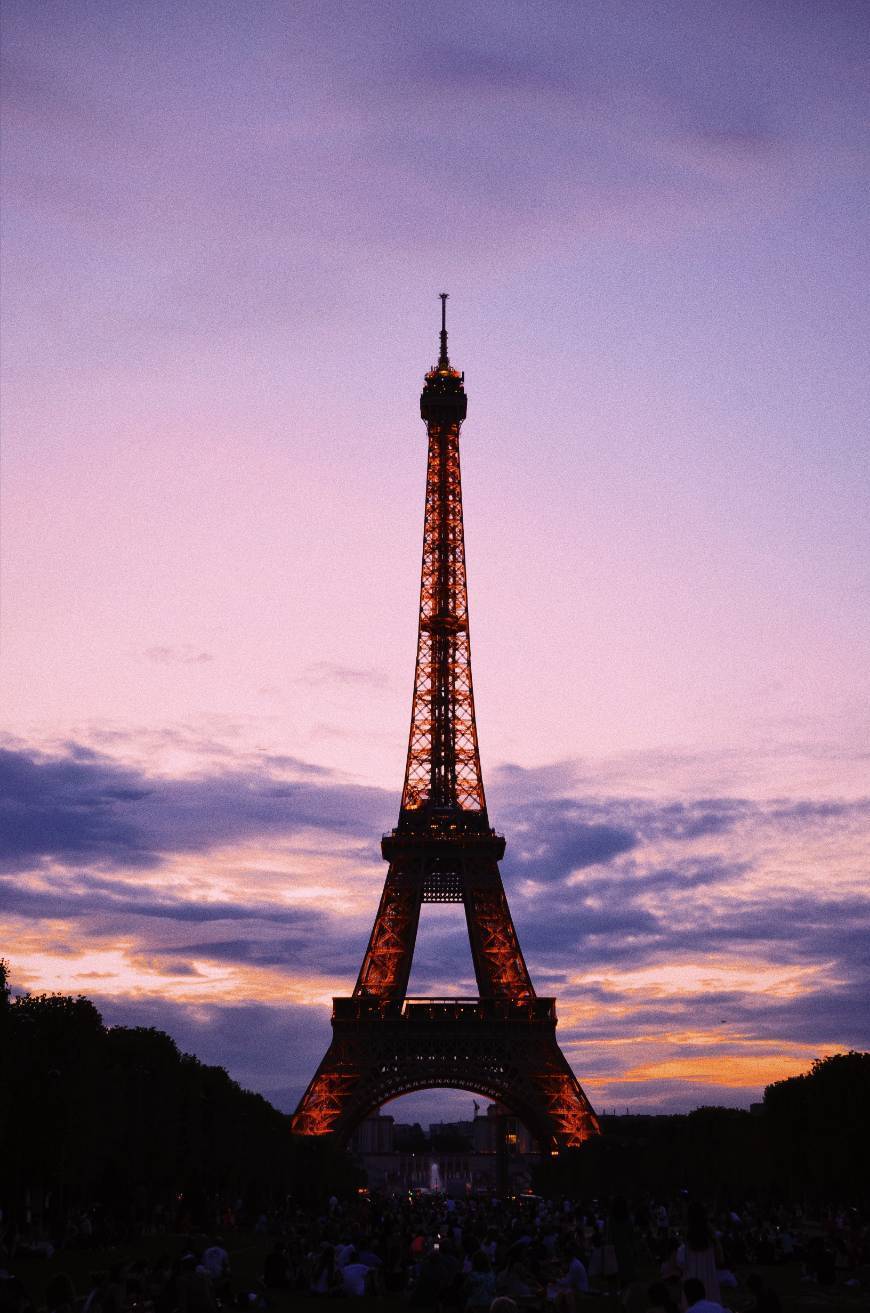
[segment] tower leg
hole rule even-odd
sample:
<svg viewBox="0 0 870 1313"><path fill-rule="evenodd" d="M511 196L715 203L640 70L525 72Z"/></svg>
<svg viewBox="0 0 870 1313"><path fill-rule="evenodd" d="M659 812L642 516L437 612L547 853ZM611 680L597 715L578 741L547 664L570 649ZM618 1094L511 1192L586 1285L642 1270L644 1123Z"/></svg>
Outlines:
<svg viewBox="0 0 870 1313"><path fill-rule="evenodd" d="M534 997L534 991L512 920L497 863L493 860L469 858L466 867L464 901L467 926L480 997L505 996L524 1000Z"/></svg>
<svg viewBox="0 0 870 1313"><path fill-rule="evenodd" d="M400 998L405 996L409 979L418 927L421 902L421 878L412 859L390 864L377 914L354 992L356 996Z"/></svg>

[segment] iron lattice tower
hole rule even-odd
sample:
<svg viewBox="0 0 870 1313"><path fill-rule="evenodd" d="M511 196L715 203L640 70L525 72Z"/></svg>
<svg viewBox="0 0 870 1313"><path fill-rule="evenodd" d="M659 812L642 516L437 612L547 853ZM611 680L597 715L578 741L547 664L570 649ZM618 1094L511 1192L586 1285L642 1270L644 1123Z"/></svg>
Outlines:
<svg viewBox="0 0 870 1313"><path fill-rule="evenodd" d="M536 997L513 924L498 867L506 842L489 824L480 764L472 684L462 508L459 437L467 406L463 374L452 367L447 350L446 293L442 293L440 348L437 364L426 374L419 407L429 436L417 655L407 763L398 825L381 842L389 867L378 911L352 997L333 999L333 1039L293 1118L293 1130L306 1135L332 1134L345 1140L357 1123L387 1100L415 1090L436 1087L466 1088L502 1103L525 1123L546 1150L574 1147L599 1131L595 1114L556 1041L555 999ZM477 998L408 999L407 990L421 907L424 902L463 903L478 991Z"/></svg>

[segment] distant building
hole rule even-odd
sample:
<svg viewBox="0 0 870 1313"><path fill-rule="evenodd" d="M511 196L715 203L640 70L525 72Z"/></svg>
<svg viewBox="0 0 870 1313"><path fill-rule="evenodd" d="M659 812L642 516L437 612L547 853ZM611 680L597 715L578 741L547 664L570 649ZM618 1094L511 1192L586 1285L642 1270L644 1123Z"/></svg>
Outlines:
<svg viewBox="0 0 870 1313"><path fill-rule="evenodd" d="M505 1108L497 1104L489 1104L485 1116L476 1116L473 1124L473 1140L475 1150L480 1153L497 1153L500 1134L503 1134L506 1150L509 1155L529 1155L535 1153L535 1142L525 1126Z"/></svg>
<svg viewBox="0 0 870 1313"><path fill-rule="evenodd" d="M395 1122L392 1116L376 1114L362 1121L356 1128L350 1140L350 1147L353 1153L361 1157L371 1154L392 1154L394 1150L394 1138Z"/></svg>
<svg viewBox="0 0 870 1313"><path fill-rule="evenodd" d="M532 1168L540 1161L532 1138L522 1123L499 1105L492 1104L472 1121L431 1123L426 1137L419 1126L396 1123L392 1117L376 1114L361 1122L350 1138L349 1147L366 1169L370 1187L396 1192L418 1189L442 1191L454 1197L495 1190L500 1180L503 1187L515 1193L530 1188Z"/></svg>
<svg viewBox="0 0 870 1313"><path fill-rule="evenodd" d="M474 1128L474 1121L445 1122L432 1123L429 1127L429 1139L434 1143L439 1140L462 1141L466 1142L469 1148L473 1145Z"/></svg>

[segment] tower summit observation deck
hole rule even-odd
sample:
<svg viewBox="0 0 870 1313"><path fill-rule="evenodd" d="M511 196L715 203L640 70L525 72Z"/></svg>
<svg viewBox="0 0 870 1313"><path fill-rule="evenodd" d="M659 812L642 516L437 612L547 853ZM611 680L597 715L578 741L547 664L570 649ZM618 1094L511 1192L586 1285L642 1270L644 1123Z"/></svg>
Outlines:
<svg viewBox="0 0 870 1313"><path fill-rule="evenodd" d="M536 996L514 929L498 866L506 841L490 827L481 771L473 697L463 524L459 440L467 405L463 374L451 365L447 349L446 293L441 293L440 356L425 376L419 409L428 431L428 453L417 651L407 762L397 827L382 839L382 853L389 865L381 900L353 994L333 1001L333 1039L293 1117L293 1131L306 1135L330 1134L344 1141L356 1125L383 1103L403 1093L435 1087L464 1088L499 1101L521 1119L546 1151L575 1146L599 1131L596 1117L557 1042L555 999ZM407 991L421 907L430 902L463 904L478 992L476 998L408 999Z"/></svg>

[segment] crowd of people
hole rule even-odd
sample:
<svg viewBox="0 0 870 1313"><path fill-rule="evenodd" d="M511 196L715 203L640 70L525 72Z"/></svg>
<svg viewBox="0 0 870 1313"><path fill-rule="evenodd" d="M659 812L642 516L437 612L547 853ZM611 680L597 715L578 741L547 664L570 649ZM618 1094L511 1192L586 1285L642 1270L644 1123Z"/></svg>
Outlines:
<svg viewBox="0 0 870 1313"><path fill-rule="evenodd" d="M806 1283L825 1289L840 1281L861 1283L860 1270L870 1259L868 1225L852 1210L833 1213L824 1226L812 1226L796 1209L725 1209L710 1218L701 1203L681 1197L674 1201L641 1201L632 1207L622 1198L582 1205L521 1196L513 1200L456 1200L418 1195L400 1199L362 1198L350 1209L335 1201L319 1218L289 1210L265 1267L265 1287L329 1295L407 1292L410 1307L451 1310L532 1309L578 1310L593 1290L619 1296L629 1313L673 1313L684 1308L706 1313L721 1307L780 1313L778 1293L753 1268L792 1264Z"/></svg>
<svg viewBox="0 0 870 1313"><path fill-rule="evenodd" d="M536 1197L455 1199L419 1193L381 1198L363 1191L343 1202L334 1196L321 1207L304 1206L288 1199L280 1209L246 1217L242 1206L214 1208L215 1232L209 1237L188 1235L179 1246L152 1261L130 1261L93 1274L78 1291L56 1263L40 1304L49 1313L218 1313L222 1309L291 1310L302 1296L323 1300L372 1296L444 1313L511 1313L515 1310L551 1310L555 1313L578 1313L593 1294L604 1295L628 1313L714 1313L723 1308L756 1313L784 1313L777 1286L757 1270L788 1269L810 1287L857 1291L867 1279L870 1245L867 1222L852 1209L809 1220L797 1208L744 1205L707 1212L701 1203L681 1196L671 1200L547 1201ZM0 1255L0 1313L37 1313L20 1260L51 1259L55 1244L44 1236L6 1230ZM83 1213L58 1241L85 1250L100 1239L100 1220ZM244 1246L265 1256L257 1274L242 1281L230 1257ZM162 1218L167 1235L175 1230L179 1219Z"/></svg>

